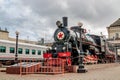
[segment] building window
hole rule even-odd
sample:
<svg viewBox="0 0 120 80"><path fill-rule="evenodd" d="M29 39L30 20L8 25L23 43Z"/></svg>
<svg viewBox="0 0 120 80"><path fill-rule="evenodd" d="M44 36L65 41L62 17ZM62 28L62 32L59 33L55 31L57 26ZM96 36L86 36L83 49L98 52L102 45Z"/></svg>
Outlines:
<svg viewBox="0 0 120 80"><path fill-rule="evenodd" d="M118 40L119 37L119 33L116 33L115 35Z"/></svg>
<svg viewBox="0 0 120 80"><path fill-rule="evenodd" d="M34 50L32 50L32 54L35 55L36 51Z"/></svg>
<svg viewBox="0 0 120 80"><path fill-rule="evenodd" d="M6 51L6 47L4 46L0 46L0 52L5 53Z"/></svg>
<svg viewBox="0 0 120 80"><path fill-rule="evenodd" d="M29 54L29 49L26 49L25 52L27 54Z"/></svg>
<svg viewBox="0 0 120 80"><path fill-rule="evenodd" d="M41 51L39 49L38 51L38 55L41 55Z"/></svg>
<svg viewBox="0 0 120 80"><path fill-rule="evenodd" d="M22 48L18 48L18 53L21 54L22 54L22 50L23 52Z"/></svg>
<svg viewBox="0 0 120 80"><path fill-rule="evenodd" d="M10 53L14 53L15 52L15 48L14 47L10 47Z"/></svg>

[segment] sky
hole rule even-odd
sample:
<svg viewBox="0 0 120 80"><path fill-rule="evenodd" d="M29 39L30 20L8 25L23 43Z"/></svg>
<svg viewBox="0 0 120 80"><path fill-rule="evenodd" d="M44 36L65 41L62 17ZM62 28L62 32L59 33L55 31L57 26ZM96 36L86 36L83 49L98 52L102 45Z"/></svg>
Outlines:
<svg viewBox="0 0 120 80"><path fill-rule="evenodd" d="M62 21L62 17L64 16L68 17L68 27L75 26L79 23L77 22L82 22L83 24L83 28L84 28L90 33L100 35L101 31L104 35L108 36L107 31L106 27L107 27L114 22L119 18L120 18L120 8L119 10L120 4L120 0L0 0L0 26L3 31L6 27L9 32L9 36L15 38L15 32L18 31L19 33L19 38L24 39L34 40L36 41L42 38L44 38L49 41L50 39L50 42L53 38L54 31L57 29L56 22L58 20Z"/></svg>

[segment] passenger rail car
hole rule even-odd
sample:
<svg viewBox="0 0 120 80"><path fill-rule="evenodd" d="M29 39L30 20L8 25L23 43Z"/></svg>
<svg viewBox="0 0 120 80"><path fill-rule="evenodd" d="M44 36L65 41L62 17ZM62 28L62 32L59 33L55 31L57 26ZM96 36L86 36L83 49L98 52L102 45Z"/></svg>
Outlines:
<svg viewBox="0 0 120 80"><path fill-rule="evenodd" d="M18 60L22 58L23 59L35 59L42 60L43 58L43 54L45 50L46 52L47 48L48 47L44 46L31 44L25 43L19 43L18 41L18 53L17 51L18 56ZM6 61L10 61L14 62L15 58L16 50L16 43L12 41L4 40L0 40L0 62L5 63Z"/></svg>

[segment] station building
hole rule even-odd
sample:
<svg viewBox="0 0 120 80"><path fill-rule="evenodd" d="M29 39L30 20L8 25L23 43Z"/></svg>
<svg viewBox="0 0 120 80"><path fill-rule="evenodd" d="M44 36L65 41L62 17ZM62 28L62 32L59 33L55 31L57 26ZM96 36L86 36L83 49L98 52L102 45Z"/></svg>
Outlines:
<svg viewBox="0 0 120 80"><path fill-rule="evenodd" d="M114 49L115 52L116 50L116 54L120 55L120 18L114 22L108 27L107 26L108 36L108 42L111 43Z"/></svg>
<svg viewBox="0 0 120 80"><path fill-rule="evenodd" d="M7 29L3 30L0 29L0 39L2 40L15 41L16 41L16 38L9 37L9 31L8 33ZM19 42L24 43L37 44L39 43L36 41L31 41L20 39L19 38Z"/></svg>

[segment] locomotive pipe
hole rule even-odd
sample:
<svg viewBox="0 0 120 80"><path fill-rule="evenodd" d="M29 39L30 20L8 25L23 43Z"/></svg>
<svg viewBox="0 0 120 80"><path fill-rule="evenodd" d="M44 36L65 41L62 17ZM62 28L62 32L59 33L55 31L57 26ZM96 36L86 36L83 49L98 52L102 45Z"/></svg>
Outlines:
<svg viewBox="0 0 120 80"><path fill-rule="evenodd" d="M63 27L67 27L68 25L68 17L63 17Z"/></svg>

